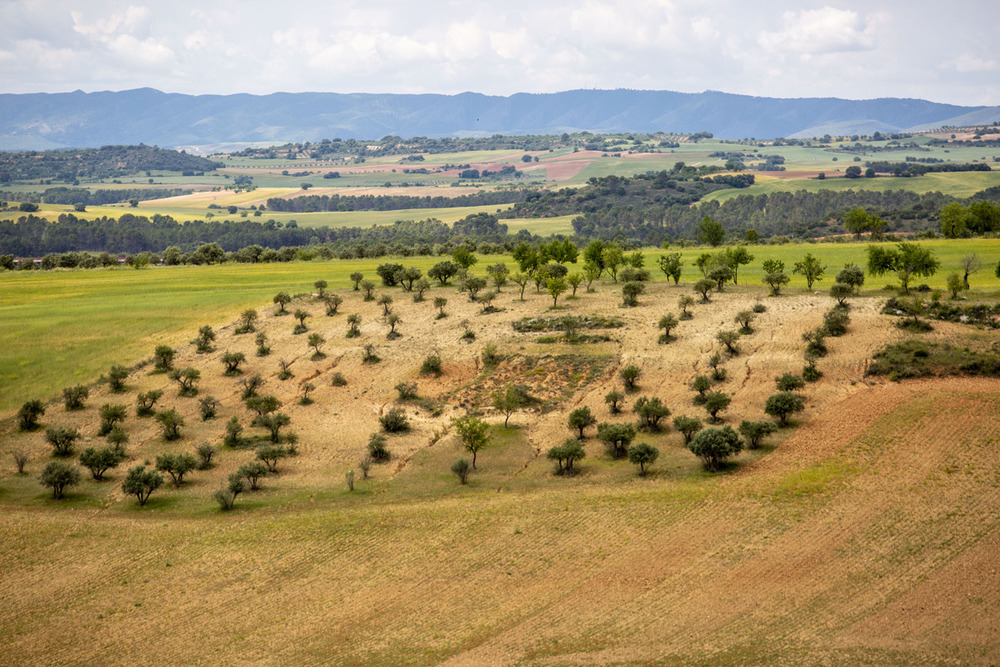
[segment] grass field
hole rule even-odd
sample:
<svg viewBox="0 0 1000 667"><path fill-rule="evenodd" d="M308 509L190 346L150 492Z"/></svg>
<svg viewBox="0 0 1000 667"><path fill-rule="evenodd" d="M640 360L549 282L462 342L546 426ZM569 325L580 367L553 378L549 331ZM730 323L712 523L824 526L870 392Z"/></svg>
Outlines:
<svg viewBox="0 0 1000 667"><path fill-rule="evenodd" d="M187 341L202 324L220 325L233 319L242 308L267 302L277 291L307 292L315 280L325 279L332 285L347 285L349 273L359 270L374 278L374 267L383 261L400 261L426 270L440 258L387 259L381 260L339 260L281 264L162 267L137 271L129 269L0 273L0 319L8 323L0 332L0 346L9 352L0 358L0 411L9 412L26 400L26 395L52 397L65 386L94 379L113 363L133 363L149 356L158 342L177 343ZM791 273L793 264L810 251L829 267L827 276L816 288L827 290L836 271L848 262L866 265L865 243L795 245L754 247L755 261L740 269L739 283L760 285L764 259L782 259L791 278L790 292L805 288L804 278ZM924 241L943 265L932 278L915 281L944 289L947 273L957 269L962 256L976 252L984 262L984 268L971 279L976 293L994 295L1000 288L1000 281L992 270L1000 258L1000 239ZM697 274L693 262L706 248L690 248L681 250L685 266L682 280L692 283ZM645 252L654 280L664 279L655 262L664 251L650 249ZM501 260L513 267L510 257L482 257L473 272L483 273L484 266ZM866 287L873 291L896 281L889 275L881 279L869 278ZM554 218L546 222L568 225L568 220ZM609 283L601 289L619 289Z"/></svg>

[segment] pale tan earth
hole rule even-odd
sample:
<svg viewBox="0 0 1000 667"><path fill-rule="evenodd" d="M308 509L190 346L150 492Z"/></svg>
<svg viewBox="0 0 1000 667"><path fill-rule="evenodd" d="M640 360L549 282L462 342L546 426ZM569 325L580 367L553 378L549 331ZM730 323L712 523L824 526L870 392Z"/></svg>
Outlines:
<svg viewBox="0 0 1000 667"><path fill-rule="evenodd" d="M670 344L658 345L656 323L691 287L652 283L636 309L620 308L620 287L606 280L550 312L551 297L506 285L491 315L451 287L434 287L420 304L398 288L389 288L403 338L388 342L380 307L345 288L340 314L330 317L306 295L287 307L309 310L308 329L324 334L326 359L312 361L305 334L291 336L293 318L258 309L273 352L256 358L253 334L234 336L232 323L217 327L216 351L204 356L182 347L176 365L202 368L201 393L223 401L218 419L202 423L195 398L178 398L169 380L146 367L133 372L124 396L96 388L80 414L51 405L43 423L76 425L97 445L98 406L108 401L134 405L135 392L162 386L161 407L177 407L188 421L180 442L164 443L153 420L128 416L131 460L99 484L86 479L62 502L51 501L36 479L49 453L41 433L0 435L0 553L0 664L133 664L137 663L559 665L651 664L988 664L1000 661L1000 492L1000 382L988 379L936 379L895 384L864 377L872 353L902 336L876 298L854 299L848 335L826 339L831 352L817 364L825 376L803 390L808 408L757 452L742 452L724 473L706 474L674 430L638 436L662 449L651 474L642 479L626 461L611 461L589 428L580 475L557 478L543 453L571 435L565 419L570 409L587 404L600 421L628 421L637 395L659 396L673 413L704 417L687 386L719 347L713 336L758 301L766 305L719 388L734 395L724 423L761 418L776 375L803 368L803 332L818 326L834 301L822 292L770 298L757 286L732 288L695 307ZM210 496L253 450L219 450L213 470L193 472L180 490L166 484L143 509L119 490L127 467L167 451L188 451L201 442L219 443L230 415L250 422L239 400L238 378L224 377L220 356L227 349L246 353L245 374L260 372L291 418L299 449L258 492L241 494L233 512L221 513ZM468 487L460 487L447 468L462 453L449 422L508 382L526 382L548 410L513 414L510 429L496 428ZM623 317L625 328L601 330L615 340L588 345L539 344L537 334L515 334L511 321L536 315L599 314ZM388 441L394 458L347 492L344 471L355 468L380 415L397 404L406 410L415 428ZM627 397L625 414L610 417L603 398L628 362L642 368L638 392ZM421 397L441 403L398 403L394 384L415 381ZM432 350L446 362L440 379L419 376L419 365ZM936 322L927 340L954 341L971 330ZM14 475L9 453L22 447L31 453L27 477ZM492 342L506 358L494 372L484 367L479 353ZM349 313L362 314L362 338L344 338ZM382 363L362 365L362 344L375 344ZM295 404L304 382L315 384L313 406ZM294 379L277 381L278 359L293 360ZM436 321L433 297L446 296L448 317ZM333 371L345 375L347 387L329 386ZM462 343L463 319L477 336ZM502 426L503 416L485 407L488 420Z"/></svg>

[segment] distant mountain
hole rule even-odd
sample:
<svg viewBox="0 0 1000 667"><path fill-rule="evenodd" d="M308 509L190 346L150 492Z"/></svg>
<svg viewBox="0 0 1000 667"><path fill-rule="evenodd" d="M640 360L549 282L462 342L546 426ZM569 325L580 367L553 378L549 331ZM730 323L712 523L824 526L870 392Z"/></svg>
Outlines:
<svg viewBox="0 0 1000 667"><path fill-rule="evenodd" d="M604 132L693 132L706 130L722 138L820 136L826 133L851 134L959 124L956 119L1000 120L1000 107L964 107L911 99L848 100L836 98L775 99L714 92L692 93L628 90L577 90L547 94L517 94L505 97L478 94L438 95L295 93L216 95L170 94L147 88L117 92L37 94L0 94L0 149L13 150L143 143L169 147L234 143L312 141L335 137L377 139L387 135L436 137L505 134L546 134L579 131Z"/></svg>

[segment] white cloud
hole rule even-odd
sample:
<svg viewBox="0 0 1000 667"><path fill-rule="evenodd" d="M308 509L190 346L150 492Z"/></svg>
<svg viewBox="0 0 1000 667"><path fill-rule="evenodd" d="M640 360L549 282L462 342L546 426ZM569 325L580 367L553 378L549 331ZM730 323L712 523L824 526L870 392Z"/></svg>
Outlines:
<svg viewBox="0 0 1000 667"><path fill-rule="evenodd" d="M956 58L945 63L949 67L960 73L969 73L992 72L1000 69L1000 64L996 59L988 58L982 58L969 53L962 53Z"/></svg>
<svg viewBox="0 0 1000 667"><path fill-rule="evenodd" d="M824 7L820 9L795 12L785 12L782 16L783 29L776 32L761 32L757 41L761 48L770 53L825 54L874 49L876 45L874 30L876 21L863 26L859 16L855 11Z"/></svg>

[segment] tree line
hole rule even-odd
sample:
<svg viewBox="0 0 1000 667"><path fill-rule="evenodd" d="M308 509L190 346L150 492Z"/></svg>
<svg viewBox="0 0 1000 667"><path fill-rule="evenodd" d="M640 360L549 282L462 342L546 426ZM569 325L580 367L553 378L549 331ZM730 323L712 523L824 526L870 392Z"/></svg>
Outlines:
<svg viewBox="0 0 1000 667"><path fill-rule="evenodd" d="M0 183L20 180L39 179L51 179L69 182L79 179L99 179L120 177L140 171L155 170L182 171L213 171L219 164L208 159L173 150L140 144L136 146L117 145L98 148L40 151L0 152Z"/></svg>
<svg viewBox="0 0 1000 667"><path fill-rule="evenodd" d="M509 204L523 201L529 196L529 191L522 189L496 191L485 191L453 197L445 196L369 195L307 195L290 198L268 198L266 205L269 210L283 212L358 211L385 211L405 209L442 208Z"/></svg>

